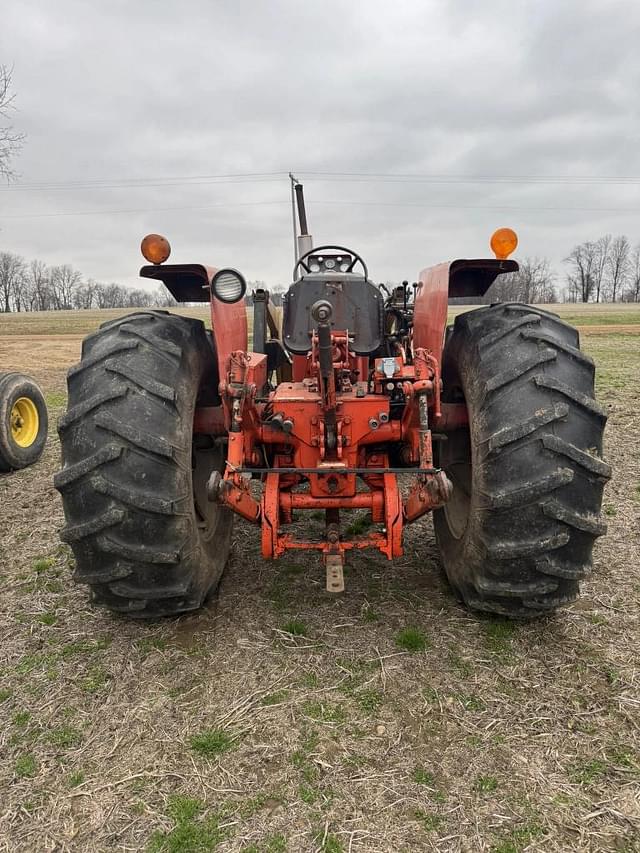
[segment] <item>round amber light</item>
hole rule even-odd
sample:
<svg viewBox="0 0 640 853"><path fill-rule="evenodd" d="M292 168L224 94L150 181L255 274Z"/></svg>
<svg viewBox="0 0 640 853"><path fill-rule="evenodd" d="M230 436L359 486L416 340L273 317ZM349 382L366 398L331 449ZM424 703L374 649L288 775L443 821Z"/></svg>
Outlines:
<svg viewBox="0 0 640 853"><path fill-rule="evenodd" d="M171 249L170 245L167 239L161 235L157 234L149 234L142 239L141 246L141 251L145 259L150 263L158 265L166 261L170 255Z"/></svg>
<svg viewBox="0 0 640 853"><path fill-rule="evenodd" d="M518 238L516 232L510 228L504 227L496 230L493 234L490 241L490 246L497 259L506 259L514 252L518 244Z"/></svg>

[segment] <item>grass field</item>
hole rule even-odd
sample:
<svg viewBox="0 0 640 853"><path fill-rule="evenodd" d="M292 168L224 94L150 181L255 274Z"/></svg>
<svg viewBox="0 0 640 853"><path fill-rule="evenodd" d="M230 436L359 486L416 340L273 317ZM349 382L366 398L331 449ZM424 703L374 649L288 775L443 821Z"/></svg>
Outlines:
<svg viewBox="0 0 640 853"><path fill-rule="evenodd" d="M130 313L131 309L110 309L104 310L37 312L26 314L0 314L0 338L7 336L40 335L85 335L97 328L100 323ZM640 304L566 304L562 303L546 307L556 313L569 323L578 326L640 325ZM210 326L210 316L208 306L171 309L180 315L203 319ZM474 306L457 306L450 309L450 318L463 311L469 310ZM251 310L248 314L251 324Z"/></svg>
<svg viewBox="0 0 640 853"><path fill-rule="evenodd" d="M233 553L218 596L198 615L149 624L126 621L90 607L86 589L72 584L72 557L58 537L63 512L51 478L59 466L59 447L54 427L42 461L28 470L0 476L0 719L1 851L138 851L181 853L212 850L275 853L283 851L439 851L500 853L640 850L640 418L640 307L559 305L553 309L581 328L582 346L596 361L598 397L609 411L605 454L615 473L604 494L609 533L596 545L595 568L576 604L541 622L522 625L473 615L460 606L443 580L430 519L408 528L405 557L393 563L368 553L349 562L344 597L328 598L319 559L304 556L263 563L257 528L237 522ZM65 407L65 369L78 358L82 336L121 311L0 316L0 369L30 371L45 389L53 423Z"/></svg>

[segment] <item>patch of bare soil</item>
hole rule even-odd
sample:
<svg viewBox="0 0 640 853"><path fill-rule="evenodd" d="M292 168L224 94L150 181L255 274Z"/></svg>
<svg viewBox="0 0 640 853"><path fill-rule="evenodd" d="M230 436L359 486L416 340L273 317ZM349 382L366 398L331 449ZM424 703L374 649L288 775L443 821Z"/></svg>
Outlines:
<svg viewBox="0 0 640 853"><path fill-rule="evenodd" d="M65 379L66 370L80 358L83 335L17 335L13 336L0 336L0 371L5 372L16 371L29 374L48 392L66 392Z"/></svg>
<svg viewBox="0 0 640 853"><path fill-rule="evenodd" d="M458 604L442 577L430 521L408 528L405 557L393 564L366 552L350 562L345 596L328 598L318 558L304 554L269 564L260 559L258 530L238 522L233 554L218 596L199 615L149 624L118 618L90 606L86 589L72 584L72 559L56 534L64 519L51 479L60 455L53 429L44 459L35 467L0 478L0 732L2 804L0 811L0 851L314 851L545 851L637 851L640 834L640 583L639 566L640 485L637 404L631 360L626 383L606 388L601 397L610 410L606 453L615 470L604 501L610 532L597 546L595 568L577 604L542 622L520 625L473 615ZM51 346L19 356L51 395L64 387L64 368L78 357L79 342L68 340L66 356Z"/></svg>

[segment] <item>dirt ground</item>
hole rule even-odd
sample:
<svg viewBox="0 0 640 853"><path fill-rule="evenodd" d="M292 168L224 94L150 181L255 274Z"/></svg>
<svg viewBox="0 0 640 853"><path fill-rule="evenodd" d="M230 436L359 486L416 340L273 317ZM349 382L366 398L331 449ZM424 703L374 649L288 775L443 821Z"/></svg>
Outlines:
<svg viewBox="0 0 640 853"><path fill-rule="evenodd" d="M541 622L522 625L473 615L460 606L443 580L430 519L408 528L405 558L391 564L371 553L358 556L348 565L345 596L328 598L319 559L302 555L270 564L260 560L258 530L238 521L232 556L218 596L198 615L148 624L118 618L90 606L86 588L73 585L71 552L57 539L63 512L51 480L60 463L54 427L42 462L28 470L0 476L0 851L266 851L450 851L508 853L528 851L640 851L640 417L640 330L635 316L624 321L585 323L582 346L598 363L598 396L609 412L605 453L615 472L604 496L609 533L597 543L594 571L576 604ZM44 387L54 423L65 407L65 370L78 357L83 328L51 334L13 322L10 332L0 327L0 370L28 370Z"/></svg>

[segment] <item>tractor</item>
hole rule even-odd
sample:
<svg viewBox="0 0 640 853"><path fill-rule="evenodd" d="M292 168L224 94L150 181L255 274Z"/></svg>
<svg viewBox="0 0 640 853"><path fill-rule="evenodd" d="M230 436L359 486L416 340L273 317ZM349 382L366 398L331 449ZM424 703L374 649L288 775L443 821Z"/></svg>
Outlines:
<svg viewBox="0 0 640 853"><path fill-rule="evenodd" d="M260 530L262 557L275 560L291 552L315 551L324 568L328 593L343 593L345 560L363 548L381 552L390 561L403 556L403 530L431 513L445 574L458 597L472 609L523 619L543 615L576 599L580 581L591 571L593 542L606 531L600 513L602 492L611 470L601 457L606 414L594 397L594 362L580 350L578 332L553 314L527 304L493 304L463 312L447 327L449 299L483 296L499 275L516 271L516 234L500 228L490 240L495 258L455 260L422 270L417 281L388 289L371 281L365 260L354 250L336 244L314 247L307 226L301 185L296 190L300 226L292 284L284 297L281 322L266 290L254 291L252 347L248 347L247 283L237 269L166 263L171 249L166 238L152 233L142 241L142 277L162 282L179 303L210 303L211 324L165 311L145 310L106 323L84 340L81 360L68 373L69 407L58 423L64 464L54 481L62 496L66 523L60 535L75 553L75 580L90 586L95 603L134 617L172 616L198 608L215 591L229 557L235 515ZM322 535L295 535L291 523L318 511L325 521ZM340 525L346 513L356 510L367 515L369 527Z"/></svg>

